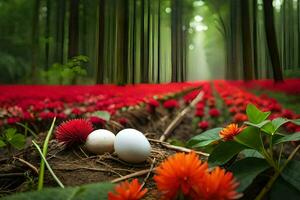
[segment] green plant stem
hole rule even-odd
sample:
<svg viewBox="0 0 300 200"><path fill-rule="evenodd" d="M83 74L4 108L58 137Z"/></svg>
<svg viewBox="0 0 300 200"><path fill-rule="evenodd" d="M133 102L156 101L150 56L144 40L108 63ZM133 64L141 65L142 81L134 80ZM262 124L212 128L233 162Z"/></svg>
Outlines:
<svg viewBox="0 0 300 200"><path fill-rule="evenodd" d="M278 164L277 162L278 165L278 169L280 166L281 158L283 150L283 144L280 144L280 150L278 160Z"/></svg>
<svg viewBox="0 0 300 200"><path fill-rule="evenodd" d="M34 136L34 138L37 138L38 137L36 133L34 133L34 131L29 128L26 122L26 125L25 125L21 123L17 122L16 124L17 124L24 128L27 133L27 131L31 133L30 134Z"/></svg>
<svg viewBox="0 0 300 200"><path fill-rule="evenodd" d="M33 140L32 142L38 151L43 161L51 174L55 180L61 188L64 188L64 186L55 174L47 161L40 148Z"/></svg>
<svg viewBox="0 0 300 200"><path fill-rule="evenodd" d="M270 136L269 139L270 142L269 147L270 156L272 160L274 160L273 157L273 143L272 139L273 141L272 136Z"/></svg>
<svg viewBox="0 0 300 200"><path fill-rule="evenodd" d="M286 161L281 168L277 171L275 173L258 195L255 199L256 200L261 200L265 195L271 188L274 183L284 169L287 165L292 159L298 150L299 150L300 146L299 144L290 155Z"/></svg>
<svg viewBox="0 0 300 200"><path fill-rule="evenodd" d="M48 144L54 128L54 123L55 125L56 118L54 118L50 128L45 139L43 146L43 151L42 153L44 157L46 157L48 148ZM45 164L44 159L41 159L40 166L39 174L38 187L37 189L40 190L43 188L44 178L45 168Z"/></svg>

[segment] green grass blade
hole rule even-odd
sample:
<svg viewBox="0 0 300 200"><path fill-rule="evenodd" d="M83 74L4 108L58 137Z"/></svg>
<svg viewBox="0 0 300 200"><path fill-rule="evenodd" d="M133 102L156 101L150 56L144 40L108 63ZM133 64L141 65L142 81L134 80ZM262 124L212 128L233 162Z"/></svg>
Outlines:
<svg viewBox="0 0 300 200"><path fill-rule="evenodd" d="M46 157L48 148L48 144L54 128L54 123L55 125L56 118L54 118L50 128L48 132L45 140L43 146L43 150L42 154L45 158ZM41 159L39 175L38 186L38 190L41 190L43 188L44 178L45 166L44 159Z"/></svg>
<svg viewBox="0 0 300 200"><path fill-rule="evenodd" d="M40 148L33 140L32 142L38 151L43 161L51 174L55 180L61 188L64 188L64 186L55 174L47 161Z"/></svg>
<svg viewBox="0 0 300 200"><path fill-rule="evenodd" d="M26 125L25 125L21 123L17 122L16 124L24 128L26 132L27 131L31 133L30 134L34 136L34 138L37 138L38 137L36 133Z"/></svg>

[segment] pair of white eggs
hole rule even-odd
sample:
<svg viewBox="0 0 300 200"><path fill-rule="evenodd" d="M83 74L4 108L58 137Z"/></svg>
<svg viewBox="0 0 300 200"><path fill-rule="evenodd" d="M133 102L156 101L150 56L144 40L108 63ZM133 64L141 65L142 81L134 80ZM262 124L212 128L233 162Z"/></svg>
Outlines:
<svg viewBox="0 0 300 200"><path fill-rule="evenodd" d="M111 152L109 153L115 152L119 158L127 162L134 163L139 163L145 161L150 156L151 150L151 146L149 142L145 136L139 131L134 129L124 129L119 132L116 136L111 132L105 129L99 129L90 133L87 138L85 145L88 151L97 154L102 154L106 152Z"/></svg>

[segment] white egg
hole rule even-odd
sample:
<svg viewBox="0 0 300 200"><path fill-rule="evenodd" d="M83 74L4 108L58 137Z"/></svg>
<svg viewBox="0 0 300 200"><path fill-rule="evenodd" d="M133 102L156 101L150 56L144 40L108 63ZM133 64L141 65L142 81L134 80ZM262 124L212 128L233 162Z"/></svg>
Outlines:
<svg viewBox="0 0 300 200"><path fill-rule="evenodd" d="M110 152L110 153L114 151L114 147L115 135L111 132L107 130L103 129L99 129L90 133L87 138L86 141L85 145L88 151L89 151L96 154L102 154L106 152Z"/></svg>
<svg viewBox="0 0 300 200"><path fill-rule="evenodd" d="M119 158L125 161L132 163L139 163L145 161L150 156L151 150L151 146L149 142L145 136L139 131L134 129L123 129L123 130L119 132L116 136L115 142L114 145L115 151Z"/></svg>

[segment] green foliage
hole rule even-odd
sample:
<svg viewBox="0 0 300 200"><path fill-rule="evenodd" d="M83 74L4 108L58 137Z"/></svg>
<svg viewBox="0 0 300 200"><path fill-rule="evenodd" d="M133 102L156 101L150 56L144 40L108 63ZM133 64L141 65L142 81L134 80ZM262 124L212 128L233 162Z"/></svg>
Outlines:
<svg viewBox="0 0 300 200"><path fill-rule="evenodd" d="M251 123L258 124L262 122L267 119L270 114L272 113L270 112L264 112L260 111L257 107L252 104L248 104L246 111L248 118Z"/></svg>
<svg viewBox="0 0 300 200"><path fill-rule="evenodd" d="M270 195L270 199L273 200L291 199L299 199L300 194L298 190L286 181L281 177L279 177L274 184L271 190Z"/></svg>
<svg viewBox="0 0 300 200"><path fill-rule="evenodd" d="M283 179L289 183L297 189L300 195L300 170L299 172L300 166L300 161L292 160L294 161L289 162L287 166L283 169L281 176L282 174Z"/></svg>
<svg viewBox="0 0 300 200"><path fill-rule="evenodd" d="M274 144L278 144L291 141L299 141L300 139L300 132L298 132L296 133L284 136L280 135L279 134L277 138L276 136L276 140L274 137L273 142Z"/></svg>
<svg viewBox="0 0 300 200"><path fill-rule="evenodd" d="M109 112L105 111L97 111L93 113L92 112L92 116L98 117L104 120L105 121L109 121L111 116Z"/></svg>
<svg viewBox="0 0 300 200"><path fill-rule="evenodd" d="M258 175L267 169L270 168L269 164L263 159L257 158L253 158L249 157L244 159L243 159L236 162L230 167L230 171L232 171L240 184L238 190L240 192L244 191L253 181L257 176Z"/></svg>
<svg viewBox="0 0 300 200"><path fill-rule="evenodd" d="M283 180L295 188L290 191L295 193L295 189L300 191L299 184L300 186L300 162L292 160L297 151L299 150L300 146L298 145L291 154L288 159L284 158L280 152L279 157L275 156L274 145L292 141L300 141L300 132L288 135L284 135L278 132L285 123L290 122L299 125L300 120L291 120L283 118L278 118L271 120L267 119L271 112L262 112L252 104L248 104L246 111L249 121L244 123L248 126L230 141L222 141L219 137L220 128L209 130L190 139L189 146L193 148L210 146L213 148L208 159L209 164L210 166L223 165L227 165L231 164L230 168L240 183L239 191L242 192L252 183L255 178L267 169L272 168L274 173L267 184L257 197L262 198L271 188L274 183L276 188L281 186ZM244 159L235 161L236 157L240 153L244 155ZM211 143L216 141L220 142L216 146L211 146ZM277 190L290 190L285 187ZM280 177L283 177L282 181Z"/></svg>
<svg viewBox="0 0 300 200"><path fill-rule="evenodd" d="M247 147L234 141L229 141L227 142L223 142L217 145L213 151L210 155L208 159L208 162L211 167L213 166L222 165L226 163L230 160L236 155L243 150L247 148Z"/></svg>
<svg viewBox="0 0 300 200"><path fill-rule="evenodd" d="M23 149L25 145L26 140L25 136L19 133L17 133L17 130L13 128L8 128L10 129L6 129L2 137L0 137L0 148L3 147L7 146L8 148L13 147L19 150Z"/></svg>
<svg viewBox="0 0 300 200"><path fill-rule="evenodd" d="M242 132L235 137L235 141L239 142L239 143L244 145L248 147L256 150L260 152L262 152L262 151L264 147L261 138L259 130L255 127L254 127L248 126L250 127L245 128Z"/></svg>
<svg viewBox="0 0 300 200"><path fill-rule="evenodd" d="M206 131L198 135L193 137L188 141L187 145L188 147L197 148L206 146L210 144L219 140L220 140L220 138L219 134L222 128L215 128Z"/></svg>
<svg viewBox="0 0 300 200"><path fill-rule="evenodd" d="M88 62L88 57L80 55L72 58L68 62L64 64L56 63L51 66L49 70L45 71L43 69L40 73L42 80L40 80L44 83L57 84L73 84L77 82L78 77L86 76L88 72L84 68L83 64Z"/></svg>
<svg viewBox="0 0 300 200"><path fill-rule="evenodd" d="M96 184L92 184L74 187L64 188L66 189L58 188L49 188L38 191L24 193L20 193L9 196L3 198L3 200L30 200L34 199L45 200L66 200L64 199L73 200L81 200L85 199L94 200L99 200L99 199L103 200L107 199L107 193L112 190L113 186L113 184L109 183L98 183Z"/></svg>

